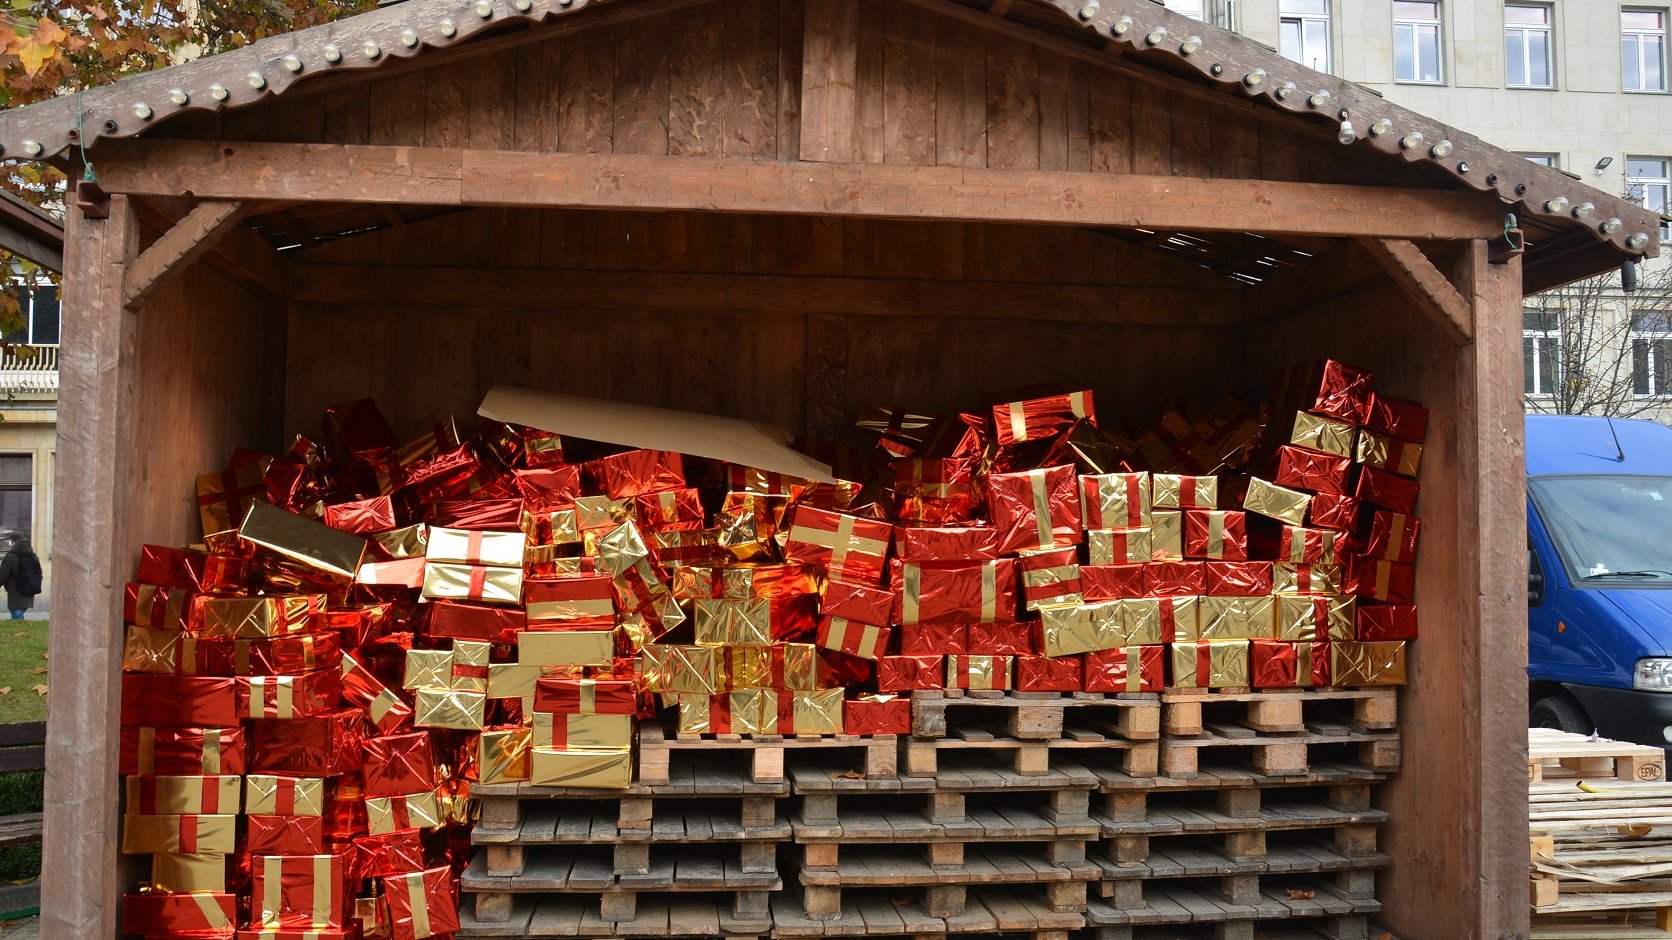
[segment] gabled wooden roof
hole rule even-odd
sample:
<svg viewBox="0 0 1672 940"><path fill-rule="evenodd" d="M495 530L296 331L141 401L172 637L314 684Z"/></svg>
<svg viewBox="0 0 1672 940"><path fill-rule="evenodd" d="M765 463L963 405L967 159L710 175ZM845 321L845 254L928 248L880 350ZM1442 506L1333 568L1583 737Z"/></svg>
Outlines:
<svg viewBox="0 0 1672 940"><path fill-rule="evenodd" d="M1146 0L1005 0L979 3L947 0L945 7L971 17L1007 16L1011 25L1170 75L1175 81L1250 100L1323 132L1315 147L1351 146L1371 151L1415 187L1443 186L1493 193L1537 236L1559 239L1573 249L1602 243L1626 259L1658 254L1659 219L1654 213L1390 102L1352 83L1310 70L1238 35L1201 24ZM73 155L78 147L94 148L100 139L135 137L178 114L252 107L301 87L353 80L352 76L400 69L417 56L440 54L435 66L445 67L447 49L504 41L575 18L575 26L627 21L702 0L409 0L339 21L264 40L248 47L0 114L0 157L50 160Z"/></svg>

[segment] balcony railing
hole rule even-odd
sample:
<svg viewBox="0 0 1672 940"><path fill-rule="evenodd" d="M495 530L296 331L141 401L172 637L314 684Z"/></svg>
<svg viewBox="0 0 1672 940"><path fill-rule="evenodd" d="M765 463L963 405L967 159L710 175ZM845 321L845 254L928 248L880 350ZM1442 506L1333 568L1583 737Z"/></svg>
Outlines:
<svg viewBox="0 0 1672 940"><path fill-rule="evenodd" d="M58 345L38 345L34 346L17 346L0 351L0 394L25 397L57 396L59 388Z"/></svg>

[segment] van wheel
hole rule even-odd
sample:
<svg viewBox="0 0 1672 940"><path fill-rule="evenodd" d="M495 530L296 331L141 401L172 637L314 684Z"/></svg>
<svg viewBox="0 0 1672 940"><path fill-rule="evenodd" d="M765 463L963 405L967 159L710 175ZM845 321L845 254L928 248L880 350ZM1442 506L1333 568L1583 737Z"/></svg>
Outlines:
<svg viewBox="0 0 1672 940"><path fill-rule="evenodd" d="M1590 734L1593 729L1591 722L1577 703L1564 695L1551 695L1537 701L1531 708L1530 723L1532 727L1554 729L1570 733Z"/></svg>

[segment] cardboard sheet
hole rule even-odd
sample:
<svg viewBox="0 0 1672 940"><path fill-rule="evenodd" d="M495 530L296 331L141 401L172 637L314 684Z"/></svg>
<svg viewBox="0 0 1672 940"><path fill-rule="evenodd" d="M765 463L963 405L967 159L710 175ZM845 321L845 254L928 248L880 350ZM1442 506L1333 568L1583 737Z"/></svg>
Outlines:
<svg viewBox="0 0 1672 940"><path fill-rule="evenodd" d="M560 434L625 446L670 451L712 458L821 482L834 482L832 467L788 447L789 433L776 426L710 415L497 385L488 394L477 412L485 418L523 425Z"/></svg>

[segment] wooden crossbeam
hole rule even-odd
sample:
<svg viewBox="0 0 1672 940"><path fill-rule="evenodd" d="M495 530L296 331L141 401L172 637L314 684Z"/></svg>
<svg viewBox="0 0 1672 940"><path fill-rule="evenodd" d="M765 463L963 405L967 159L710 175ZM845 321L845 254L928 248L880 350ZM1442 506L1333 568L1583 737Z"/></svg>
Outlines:
<svg viewBox="0 0 1672 940"><path fill-rule="evenodd" d="M131 310L138 309L174 275L183 270L207 253L218 239L246 216L250 207L246 202L202 202L166 231L127 268L123 283L124 305Z"/></svg>
<svg viewBox="0 0 1672 940"><path fill-rule="evenodd" d="M1379 238L1375 239L1361 239L1360 243L1422 311L1438 325L1457 346L1466 346L1473 340L1473 313L1467 301L1452 283L1414 243L1407 239Z"/></svg>
<svg viewBox="0 0 1672 940"><path fill-rule="evenodd" d="M288 298L290 262L246 226L234 225L224 229L218 238L211 243L203 260L225 276L266 299L281 300ZM181 199L155 198L134 203L141 222L155 230L167 231L194 208L190 201ZM260 215L273 207L252 203L246 217Z"/></svg>
<svg viewBox="0 0 1672 940"><path fill-rule="evenodd" d="M654 209L949 221L973 221L1329 236L1473 239L1502 233L1502 211L1493 197L1475 193L1295 182L840 163L797 163L617 154L544 153L356 145L130 140L102 145L100 171L109 192L219 199L650 210Z"/></svg>

